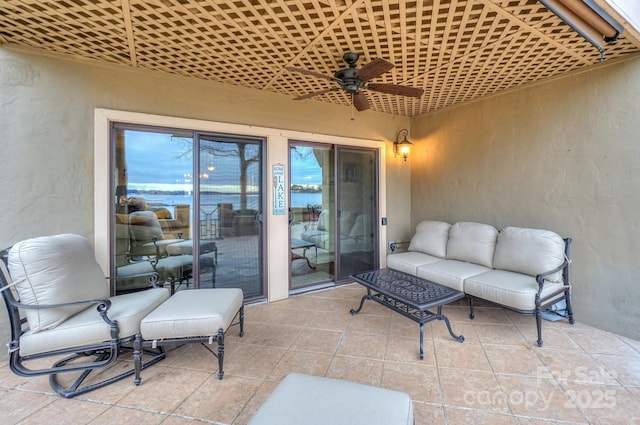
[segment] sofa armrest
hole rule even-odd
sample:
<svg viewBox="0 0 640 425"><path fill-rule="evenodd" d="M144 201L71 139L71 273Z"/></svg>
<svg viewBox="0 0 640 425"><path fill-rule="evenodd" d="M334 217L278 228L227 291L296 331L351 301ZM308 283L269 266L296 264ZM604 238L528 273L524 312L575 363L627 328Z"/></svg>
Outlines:
<svg viewBox="0 0 640 425"><path fill-rule="evenodd" d="M571 264L570 253L570 247L572 242L572 238L564 238L565 243L564 256L564 260L562 264L556 268L552 270L536 275L536 281L539 287L538 296L541 293L544 285L544 277L558 272L563 271L562 276L564 286L570 286L569 275L569 265Z"/></svg>
<svg viewBox="0 0 640 425"><path fill-rule="evenodd" d="M544 284L544 277L558 272L563 270L564 269L568 266L570 262L566 259L560 266L552 270L536 275L536 281L541 289Z"/></svg>
<svg viewBox="0 0 640 425"><path fill-rule="evenodd" d="M404 246L408 247L410 243L410 241L390 241L389 244L389 248L393 254L398 247L403 246L404 248Z"/></svg>

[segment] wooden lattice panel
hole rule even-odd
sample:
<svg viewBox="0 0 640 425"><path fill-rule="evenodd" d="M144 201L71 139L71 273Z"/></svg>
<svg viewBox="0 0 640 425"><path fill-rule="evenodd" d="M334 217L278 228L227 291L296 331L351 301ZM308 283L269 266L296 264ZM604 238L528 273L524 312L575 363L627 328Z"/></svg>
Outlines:
<svg viewBox="0 0 640 425"><path fill-rule="evenodd" d="M294 97L336 86L335 82L289 71L284 67L302 68L329 76L346 66L341 57L346 51L360 53L359 67L377 58L385 58L397 66L371 82L399 84L423 88L426 93L418 99L366 91L372 110L393 114L410 116L468 101L594 64L601 60L599 51L536 0L138 0L3 0L0 9L0 43L16 43L80 57L154 70L279 93ZM625 39L624 33L620 40L606 48L606 60L639 51L640 47ZM332 91L303 102L321 101L350 106L350 95L340 91Z"/></svg>
<svg viewBox="0 0 640 425"><path fill-rule="evenodd" d="M35 0L2 0L0 10L0 27L2 36L12 43L41 48L78 57L95 59L115 63L129 64L127 41L120 1L100 0L75 0L63 3L69 7L62 7L59 1Z"/></svg>

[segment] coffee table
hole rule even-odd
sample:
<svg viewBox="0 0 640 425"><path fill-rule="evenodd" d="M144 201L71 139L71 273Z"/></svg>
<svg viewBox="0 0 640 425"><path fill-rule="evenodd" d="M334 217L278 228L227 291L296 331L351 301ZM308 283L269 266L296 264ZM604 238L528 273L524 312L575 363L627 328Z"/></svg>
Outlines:
<svg viewBox="0 0 640 425"><path fill-rule="evenodd" d="M442 312L442 306L464 297L464 293L453 289L406 273L391 269L377 269L350 275L354 280L367 288L367 294L362 297L359 308L349 310L353 316L362 310L365 300L373 300L390 309L420 324L420 359L424 359L424 324L436 320L444 320L452 338L460 342L464 342L464 336L458 336L454 334L448 319ZM432 312L427 309L437 308L437 313Z"/></svg>
<svg viewBox="0 0 640 425"><path fill-rule="evenodd" d="M316 247L316 258L317 256L317 248L315 244L310 242L295 238L291 238L291 262L298 259L302 259L306 260L308 267L312 269L317 268L311 264L309 259L306 254L308 249L311 248ZM292 251L297 249L303 249L302 255Z"/></svg>

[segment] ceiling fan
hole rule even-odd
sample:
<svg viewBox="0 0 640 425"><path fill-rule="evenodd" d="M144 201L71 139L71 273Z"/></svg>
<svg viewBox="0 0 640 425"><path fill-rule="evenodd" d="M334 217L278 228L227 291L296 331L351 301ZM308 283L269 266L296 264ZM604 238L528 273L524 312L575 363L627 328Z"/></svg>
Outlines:
<svg viewBox="0 0 640 425"><path fill-rule="evenodd" d="M360 55L352 52L348 52L343 55L343 59L350 67L338 71L332 76L327 75L312 71L293 67L286 67L287 70L317 77L338 83L339 87L335 87L310 93L294 98L294 100L301 100L306 99L329 92L342 90L351 95L353 106L359 111L363 111L370 108L370 104L368 99L362 90L370 90L385 93L414 97L418 98L423 95L423 89L412 87L393 84L373 83L369 83L369 80L379 76L392 69L395 65L381 58L377 58L357 70L356 63Z"/></svg>

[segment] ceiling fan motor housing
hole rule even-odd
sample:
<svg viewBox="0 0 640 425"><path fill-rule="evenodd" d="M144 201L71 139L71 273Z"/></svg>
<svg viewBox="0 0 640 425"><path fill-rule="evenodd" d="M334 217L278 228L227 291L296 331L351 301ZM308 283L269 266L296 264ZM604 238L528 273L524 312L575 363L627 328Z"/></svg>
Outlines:
<svg viewBox="0 0 640 425"><path fill-rule="evenodd" d="M365 82L361 78L355 77L358 71L355 67L351 67L336 72L334 75L341 81L341 85L343 89L349 93L357 93L363 86Z"/></svg>

